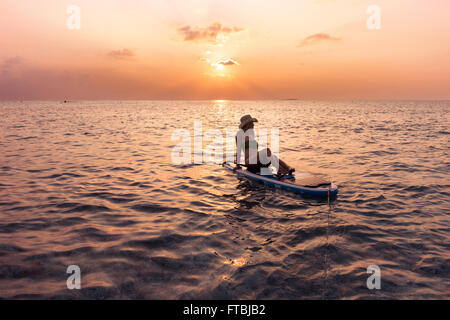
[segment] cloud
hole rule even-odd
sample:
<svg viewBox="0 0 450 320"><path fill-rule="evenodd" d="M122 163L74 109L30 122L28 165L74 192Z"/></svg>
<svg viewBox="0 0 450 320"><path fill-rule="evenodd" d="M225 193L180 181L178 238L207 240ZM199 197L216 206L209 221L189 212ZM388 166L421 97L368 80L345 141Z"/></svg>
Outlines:
<svg viewBox="0 0 450 320"><path fill-rule="evenodd" d="M240 64L236 61L232 59L226 59L228 60L223 60L216 63L217 64L219 64L225 66L239 65Z"/></svg>
<svg viewBox="0 0 450 320"><path fill-rule="evenodd" d="M203 58L205 57L201 58L200 57L199 61L202 62L210 63L212 61L208 58Z"/></svg>
<svg viewBox="0 0 450 320"><path fill-rule="evenodd" d="M4 66L10 66L17 65L23 62L23 58L19 56L14 56L16 57L11 57L4 60Z"/></svg>
<svg viewBox="0 0 450 320"><path fill-rule="evenodd" d="M219 70L223 70L226 67L230 67L235 65L239 65L240 64L236 61L232 59L225 59L227 60L222 60L209 64L213 67L215 67L219 69Z"/></svg>
<svg viewBox="0 0 450 320"><path fill-rule="evenodd" d="M114 50L107 53L107 57L108 56L115 59L129 59L134 57L135 55L133 51L129 49L125 48L121 50Z"/></svg>
<svg viewBox="0 0 450 320"><path fill-rule="evenodd" d="M19 65L23 63L24 59L22 57L18 56L16 56L12 57L6 58L1 66L1 72L4 74L8 74L14 67Z"/></svg>
<svg viewBox="0 0 450 320"><path fill-rule="evenodd" d="M144 68L137 71L126 68L112 68L105 66L64 66L63 68L55 66L40 66L27 64L16 74L0 75L0 100L63 100L67 99L74 100L92 100L113 99L163 99L170 96L176 98L178 93L182 99L182 94L190 94L190 90L195 89L195 83L189 80L189 86L184 83L185 78L176 78L173 73L169 75L166 69L153 70L154 78L148 76L148 69Z"/></svg>
<svg viewBox="0 0 450 320"><path fill-rule="evenodd" d="M315 44L320 42L327 41L338 41L342 39L338 38L337 38L324 33L318 33L309 36L302 40L299 44L300 47L302 47Z"/></svg>
<svg viewBox="0 0 450 320"><path fill-rule="evenodd" d="M187 25L179 28L177 30L182 36L184 41L201 42L199 41L216 42L219 35L225 35L239 32L245 29L236 27L227 27L218 22L215 22L205 28L193 27Z"/></svg>

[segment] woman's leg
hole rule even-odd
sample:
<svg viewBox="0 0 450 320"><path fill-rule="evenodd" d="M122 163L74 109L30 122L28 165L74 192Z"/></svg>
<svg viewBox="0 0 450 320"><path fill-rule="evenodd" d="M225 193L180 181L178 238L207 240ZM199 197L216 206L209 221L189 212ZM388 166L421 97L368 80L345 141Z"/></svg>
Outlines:
<svg viewBox="0 0 450 320"><path fill-rule="evenodd" d="M274 155L269 148L261 150L258 154L258 162L262 167L267 166L271 164L275 166L277 162L278 164L277 173L281 175L287 174L292 168L286 163Z"/></svg>

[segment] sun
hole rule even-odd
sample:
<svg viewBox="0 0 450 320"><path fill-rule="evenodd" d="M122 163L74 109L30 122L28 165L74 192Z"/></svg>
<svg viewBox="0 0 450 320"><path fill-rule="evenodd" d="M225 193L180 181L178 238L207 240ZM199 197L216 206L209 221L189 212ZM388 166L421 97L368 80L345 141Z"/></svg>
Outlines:
<svg viewBox="0 0 450 320"><path fill-rule="evenodd" d="M230 69L226 67L228 67L229 66L221 62L223 61L218 61L218 62L210 64L211 68L209 74L214 77L231 77L233 76Z"/></svg>

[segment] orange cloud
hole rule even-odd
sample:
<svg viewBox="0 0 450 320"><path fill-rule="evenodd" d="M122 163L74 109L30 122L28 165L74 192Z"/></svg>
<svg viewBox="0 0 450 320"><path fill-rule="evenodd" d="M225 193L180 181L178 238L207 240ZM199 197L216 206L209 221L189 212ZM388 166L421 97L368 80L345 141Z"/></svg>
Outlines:
<svg viewBox="0 0 450 320"><path fill-rule="evenodd" d="M301 41L299 45L300 47L310 45L315 44L319 42L328 41L338 41L342 39L334 37L333 37L328 34L322 33L318 33L307 37Z"/></svg>
<svg viewBox="0 0 450 320"><path fill-rule="evenodd" d="M191 41L195 42L200 41L216 42L217 38L219 34L227 34L236 33L245 29L237 27L228 27L222 26L222 24L218 22L214 22L209 26L205 28L200 28L196 27L194 28L190 26L184 26L177 29L177 30L183 37L183 41Z"/></svg>
<svg viewBox="0 0 450 320"><path fill-rule="evenodd" d="M121 50L115 50L108 52L107 56L117 59L128 59L134 57L135 55L133 51L125 48Z"/></svg>

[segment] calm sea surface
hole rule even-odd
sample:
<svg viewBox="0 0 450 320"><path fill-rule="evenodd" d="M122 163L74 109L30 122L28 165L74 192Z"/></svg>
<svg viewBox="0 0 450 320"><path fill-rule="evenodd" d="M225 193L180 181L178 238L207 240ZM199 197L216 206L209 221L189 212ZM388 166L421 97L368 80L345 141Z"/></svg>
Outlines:
<svg viewBox="0 0 450 320"><path fill-rule="evenodd" d="M449 174L450 102L409 102L219 101L184 101L86 102L0 102L0 298L187 299L374 299L450 298L450 187ZM280 128L280 156L298 170L327 174L339 187L339 196L333 201L307 199L243 180L215 164L172 165L171 150L179 142L170 140L174 129L185 128L193 136L194 120L202 120L203 129L236 129L241 116L248 113L257 118L259 128ZM78 265L81 270L81 290L67 290L68 265ZM366 285L369 265L378 265L381 270L381 290L369 290Z"/></svg>

